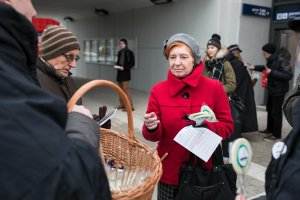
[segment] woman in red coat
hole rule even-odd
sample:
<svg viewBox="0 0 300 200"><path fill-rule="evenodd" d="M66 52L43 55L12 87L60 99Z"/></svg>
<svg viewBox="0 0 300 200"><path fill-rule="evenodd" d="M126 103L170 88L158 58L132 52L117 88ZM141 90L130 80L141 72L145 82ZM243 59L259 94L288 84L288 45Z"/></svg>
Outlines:
<svg viewBox="0 0 300 200"><path fill-rule="evenodd" d="M218 121L214 122L203 121L203 125L220 136L224 139L228 138L233 131L233 124L227 96L221 83L213 79L202 76L203 64L201 61L199 46L195 39L188 35L179 33L172 36L166 43L164 53L169 63L168 79L153 86L150 94L147 111L144 116L143 135L145 139L155 142L158 141L157 151L160 157L167 155L162 162L163 166L163 174L158 186L158 200L174 199L178 189L178 180L179 168L188 160L190 153L182 146L177 143L173 140L177 133L184 127L193 123L186 115L199 112L202 105L208 105L214 112ZM211 168L212 164L211 160L204 164L206 168Z"/></svg>

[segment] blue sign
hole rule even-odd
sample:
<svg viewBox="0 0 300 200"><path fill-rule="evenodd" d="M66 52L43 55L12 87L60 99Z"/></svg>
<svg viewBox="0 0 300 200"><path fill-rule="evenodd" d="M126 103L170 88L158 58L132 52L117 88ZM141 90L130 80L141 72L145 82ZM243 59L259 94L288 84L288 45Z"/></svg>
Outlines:
<svg viewBox="0 0 300 200"><path fill-rule="evenodd" d="M247 4L243 3L243 7L242 12L243 15L249 15L254 16L263 17L267 18L271 16L270 15L271 8L267 7L260 6L256 5Z"/></svg>
<svg viewBox="0 0 300 200"><path fill-rule="evenodd" d="M275 8L274 15L274 20L278 20L276 21L283 20L290 20L300 17L300 7L278 7L280 8Z"/></svg>

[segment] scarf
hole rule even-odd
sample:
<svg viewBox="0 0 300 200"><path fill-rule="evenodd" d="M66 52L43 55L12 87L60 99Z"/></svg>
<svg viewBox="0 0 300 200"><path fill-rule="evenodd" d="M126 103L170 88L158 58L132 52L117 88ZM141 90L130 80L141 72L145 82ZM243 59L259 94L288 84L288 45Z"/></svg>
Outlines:
<svg viewBox="0 0 300 200"><path fill-rule="evenodd" d="M224 58L219 58L211 60L207 60L206 63L206 65L208 69L208 71L212 71L212 76L211 78L221 81L223 74L224 70L224 66L225 58L223 57Z"/></svg>

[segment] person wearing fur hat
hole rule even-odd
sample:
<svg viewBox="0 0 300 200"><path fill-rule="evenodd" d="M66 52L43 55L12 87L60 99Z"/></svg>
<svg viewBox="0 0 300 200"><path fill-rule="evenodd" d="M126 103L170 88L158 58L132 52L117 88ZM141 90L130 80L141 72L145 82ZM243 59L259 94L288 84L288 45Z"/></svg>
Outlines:
<svg viewBox="0 0 300 200"><path fill-rule="evenodd" d="M267 89L268 93L267 102L266 108L268 113L267 118L267 125L266 129L259 132L265 134L264 139L266 141L276 141L281 139L282 119L282 106L285 94L289 89L289 80L291 80L293 76L292 70L290 62L291 56L287 49L283 48L276 52L276 47L273 43L268 43L262 46L262 54L266 61L266 65L248 65L248 69L262 72L260 71L266 70L266 74L268 74Z"/></svg>
<svg viewBox="0 0 300 200"><path fill-rule="evenodd" d="M228 54L228 50L226 48L222 48L221 43L221 36L217 34L213 34L211 38L208 42L207 45L207 49L204 55L203 59L205 63L205 66L203 71L203 75L207 77L215 79L221 82L222 82L224 90L228 96L232 93L234 92L236 85L236 81L234 71L231 65L227 60L226 62L226 55Z"/></svg>
<svg viewBox="0 0 300 200"><path fill-rule="evenodd" d="M164 45L164 53L169 65L167 80L155 84L151 90L146 113L144 116L144 123L142 128L142 132L145 139L154 142L158 142L157 150L160 157L165 157L162 162L163 169L163 173L158 185L158 200L174 200L178 191L179 169L189 160L190 152L182 146L172 140L181 129L189 125L194 125L195 121L188 119L189 114L198 113L204 104L210 107L215 114L218 121L209 121L205 120L198 123L197 126L203 126L216 133L224 139L228 138L233 130L233 121L231 115L227 96L220 82L203 76L202 74L203 66L203 62L201 61L200 48L196 40L188 34L178 33L169 38ZM204 168L212 169L212 161L210 158L208 162L204 163Z"/></svg>
<svg viewBox="0 0 300 200"><path fill-rule="evenodd" d="M62 98L63 98L67 103L76 91L76 86L74 81L72 77L71 69L75 68L79 59L80 59L79 55L80 49L79 42L74 34L66 28L62 26L52 25L48 25L45 29L42 34L41 38L40 51L40 55L37 61L37 76L40 84L42 88ZM107 109L106 105L99 108L99 115L93 115L93 118L97 121L104 117ZM101 127L109 129L111 126L111 121L109 120L105 123ZM82 100L80 99L77 104L82 105Z"/></svg>

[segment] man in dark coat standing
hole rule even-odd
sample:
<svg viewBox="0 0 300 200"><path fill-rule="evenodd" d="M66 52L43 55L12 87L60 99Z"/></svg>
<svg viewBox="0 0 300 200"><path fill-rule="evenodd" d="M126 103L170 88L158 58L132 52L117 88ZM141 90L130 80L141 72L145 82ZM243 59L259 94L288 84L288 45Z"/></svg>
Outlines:
<svg viewBox="0 0 300 200"><path fill-rule="evenodd" d="M135 64L135 60L134 53L129 49L128 48L128 44L126 39L121 39L119 42L120 49L118 53L118 59L115 67L117 70L117 81L120 88L124 91L128 98L130 102L132 109L133 110L135 109L134 108L131 95L129 88L129 82L131 79L131 70ZM120 100L119 98L120 103L118 107L118 109L123 109L125 112L125 108L124 103L121 98Z"/></svg>
<svg viewBox="0 0 300 200"><path fill-rule="evenodd" d="M69 200L73 199L82 200L111 199L108 183L104 169L98 155L99 139L99 126L92 118L90 111L81 106L74 106L73 111L68 114L65 102L61 99L41 89L37 80L36 67L37 34L30 21L37 14L30 0L0 0L0 86L0 103L1 107L0 116L0 199L13 200L21 199L26 200L44 199L51 200Z"/></svg>
<svg viewBox="0 0 300 200"><path fill-rule="evenodd" d="M291 55L287 51L282 48L278 51L276 51L276 47L271 43L267 43L262 47L263 55L267 61L266 65L262 65L248 66L249 70L261 71L265 70L268 75L267 92L268 92L267 105L267 110L268 114L267 119L267 128L261 133L267 133L263 140L270 141L275 141L281 138L282 120L282 106L285 94L289 88L289 80L291 80L293 76L292 69L290 63Z"/></svg>

